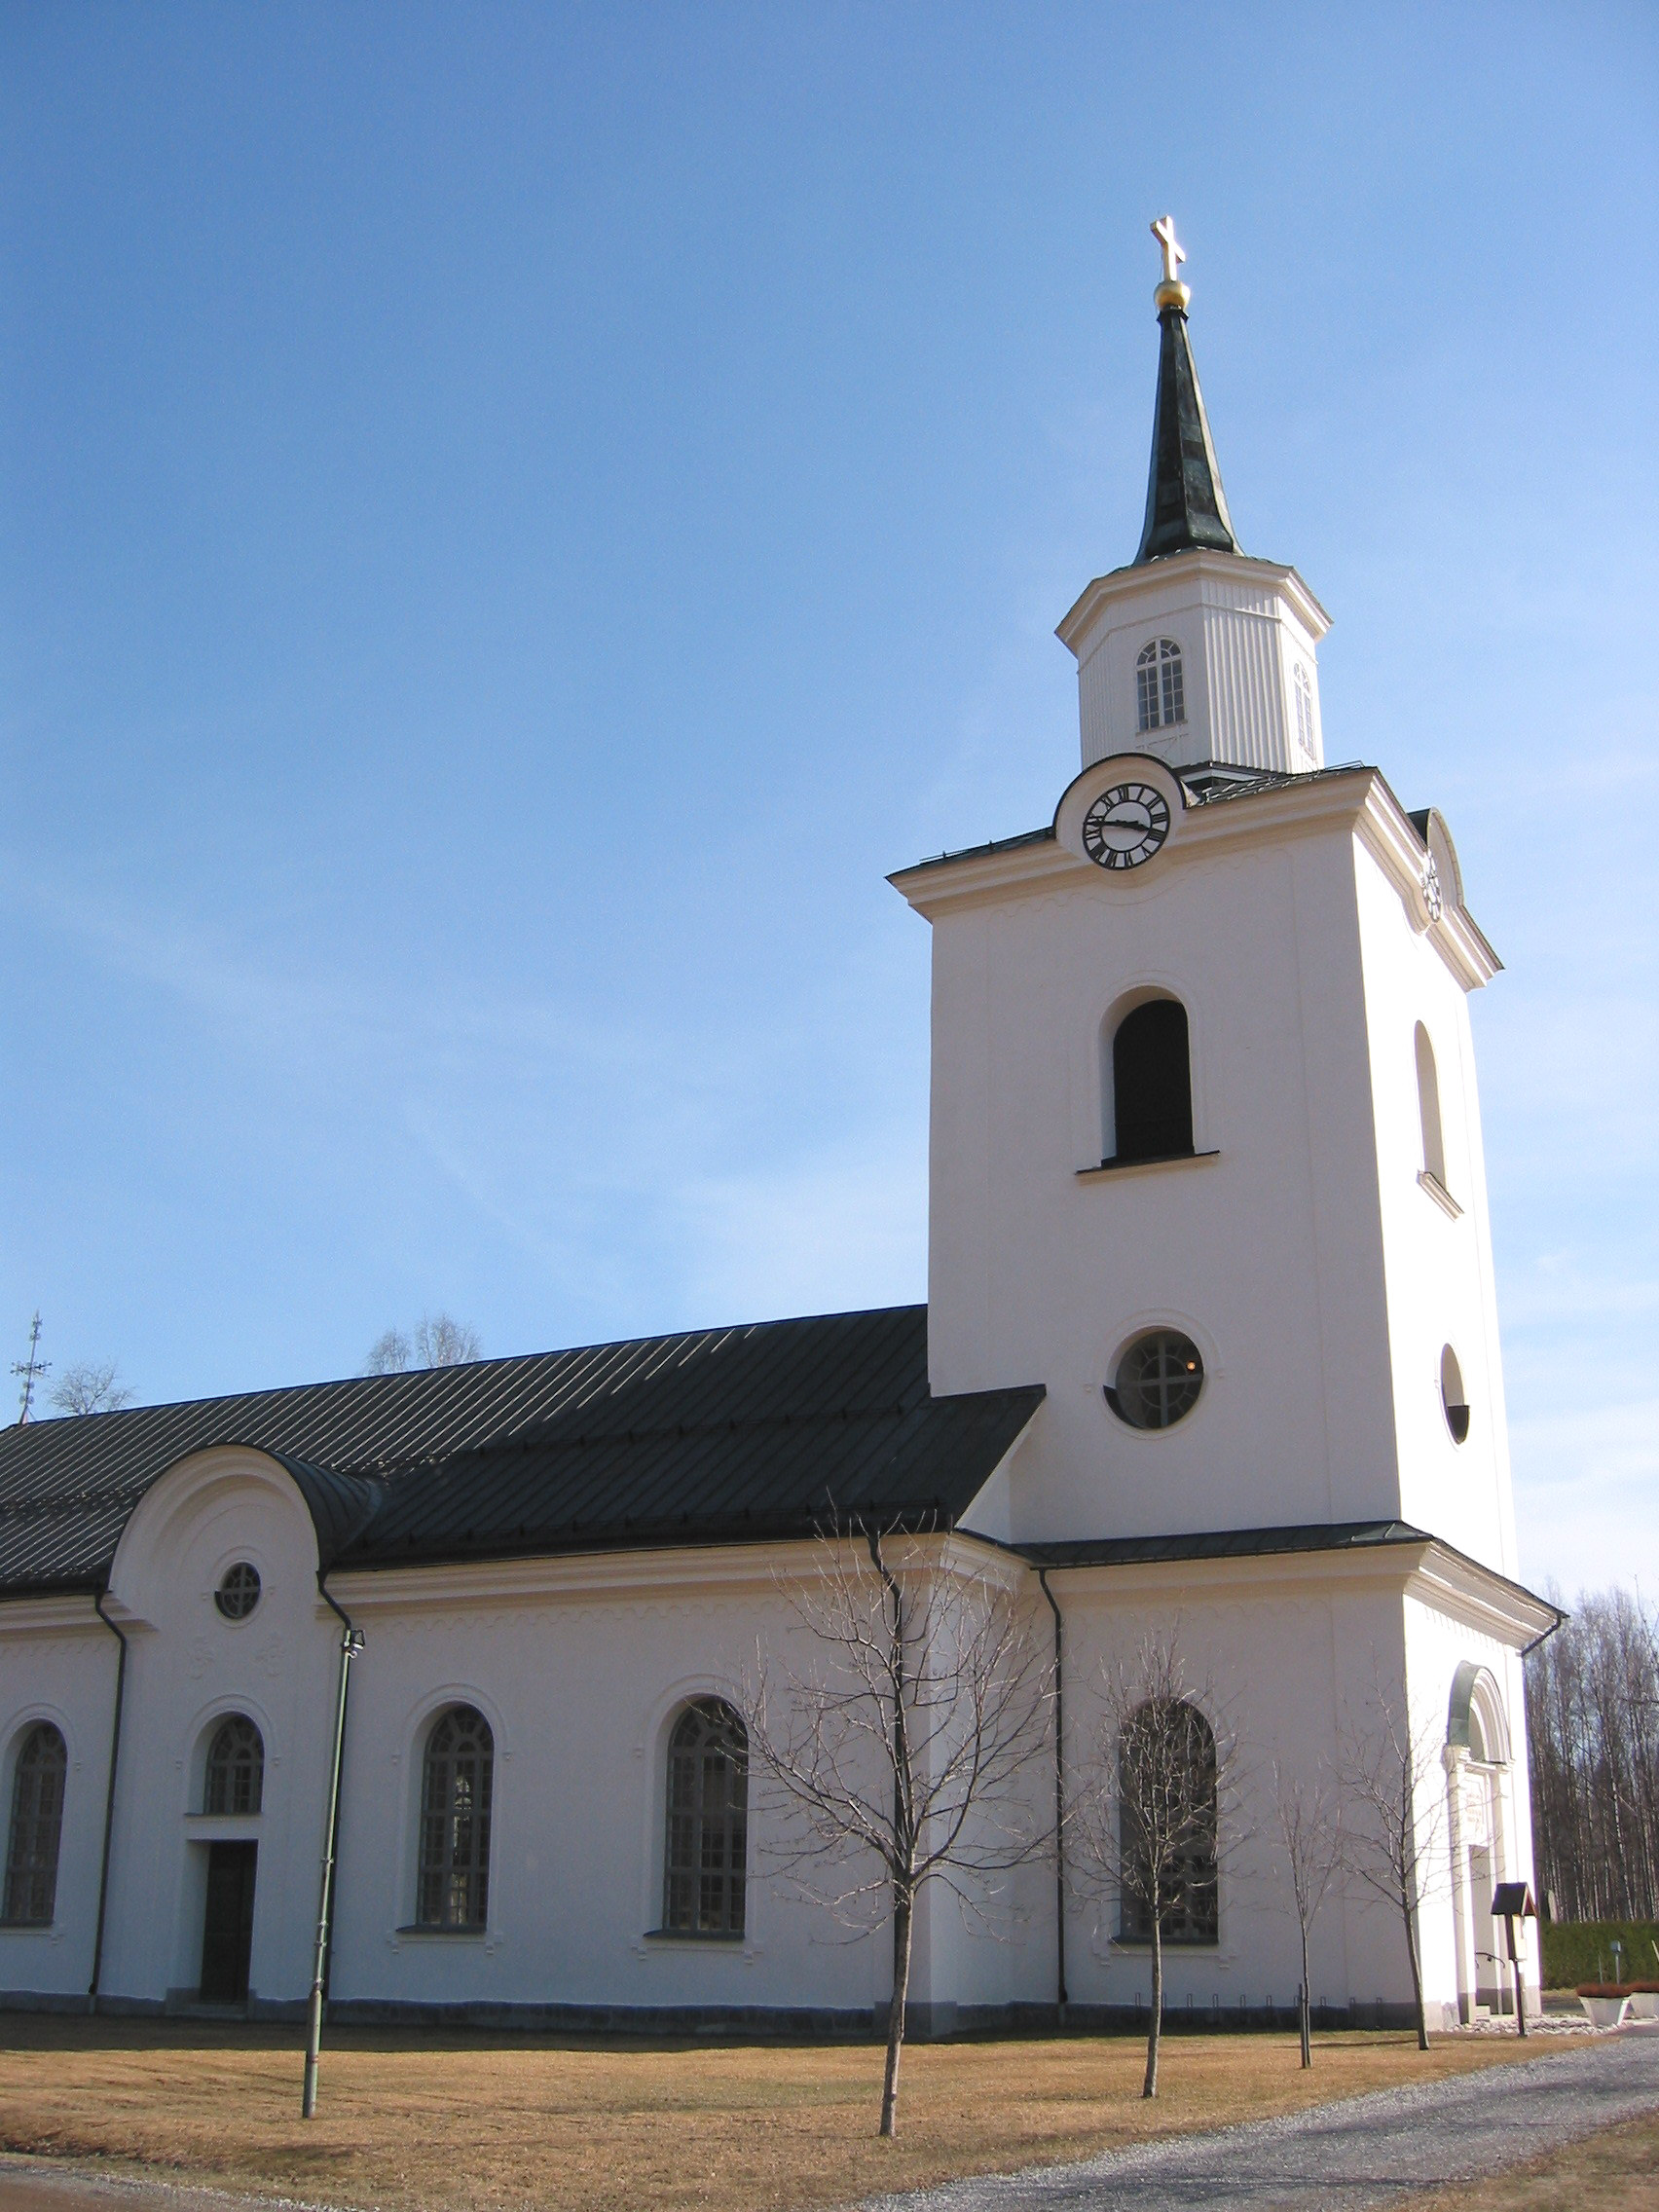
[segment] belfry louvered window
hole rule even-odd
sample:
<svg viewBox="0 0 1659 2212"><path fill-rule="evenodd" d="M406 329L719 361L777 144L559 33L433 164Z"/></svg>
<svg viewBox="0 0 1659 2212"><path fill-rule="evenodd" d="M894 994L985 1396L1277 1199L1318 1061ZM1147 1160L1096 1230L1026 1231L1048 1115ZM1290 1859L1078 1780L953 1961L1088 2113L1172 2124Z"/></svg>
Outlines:
<svg viewBox="0 0 1659 2212"><path fill-rule="evenodd" d="M1181 650L1175 641L1165 638L1149 643L1138 654L1136 664L1137 715L1138 729L1144 733L1185 721L1183 664Z"/></svg>
<svg viewBox="0 0 1659 2212"><path fill-rule="evenodd" d="M439 1716L428 1737L424 1761L417 1925L434 1928L482 1928L487 1920L494 1748L490 1724L476 1709L462 1705L450 1708Z"/></svg>
<svg viewBox="0 0 1659 2212"><path fill-rule="evenodd" d="M256 1724L243 1715L232 1715L223 1721L213 1736L206 1757L203 1810L208 1815L256 1814L261 1811L263 1785L263 1742Z"/></svg>
<svg viewBox="0 0 1659 2212"><path fill-rule="evenodd" d="M741 1717L723 1702L710 1697L689 1705L674 1727L669 1745L664 1925L666 1931L704 1935L738 1935L744 1931L747 1844L747 1738Z"/></svg>
<svg viewBox="0 0 1659 2212"><path fill-rule="evenodd" d="M51 1722L37 1722L20 1744L14 1775L4 1899L4 1921L11 1925L47 1926L53 1922L67 1765L63 1735Z"/></svg>

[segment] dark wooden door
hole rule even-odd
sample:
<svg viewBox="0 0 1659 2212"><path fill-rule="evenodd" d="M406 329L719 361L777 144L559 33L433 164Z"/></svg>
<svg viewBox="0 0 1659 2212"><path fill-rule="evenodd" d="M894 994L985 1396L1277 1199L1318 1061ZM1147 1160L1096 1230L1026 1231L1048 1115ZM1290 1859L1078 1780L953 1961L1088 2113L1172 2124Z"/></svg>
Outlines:
<svg viewBox="0 0 1659 2212"><path fill-rule="evenodd" d="M252 1842L213 1842L209 1849L200 1989L201 1999L207 2002L240 2002L247 1996L253 1920L257 1845Z"/></svg>

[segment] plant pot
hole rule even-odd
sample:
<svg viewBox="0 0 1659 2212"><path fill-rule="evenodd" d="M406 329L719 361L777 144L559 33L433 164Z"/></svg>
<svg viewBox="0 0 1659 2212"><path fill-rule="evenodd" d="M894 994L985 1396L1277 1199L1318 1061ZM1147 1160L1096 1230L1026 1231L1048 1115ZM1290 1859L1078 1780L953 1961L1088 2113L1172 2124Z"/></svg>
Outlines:
<svg viewBox="0 0 1659 2212"><path fill-rule="evenodd" d="M1581 1989L1578 1993L1580 2005L1593 2027L1600 2029L1614 2029L1623 2022L1631 2002L1630 1992L1622 1990L1612 1991L1602 1989L1591 1993Z"/></svg>
<svg viewBox="0 0 1659 2212"><path fill-rule="evenodd" d="M1659 2021L1659 1989L1639 1989L1631 1994L1628 2016L1632 2020Z"/></svg>

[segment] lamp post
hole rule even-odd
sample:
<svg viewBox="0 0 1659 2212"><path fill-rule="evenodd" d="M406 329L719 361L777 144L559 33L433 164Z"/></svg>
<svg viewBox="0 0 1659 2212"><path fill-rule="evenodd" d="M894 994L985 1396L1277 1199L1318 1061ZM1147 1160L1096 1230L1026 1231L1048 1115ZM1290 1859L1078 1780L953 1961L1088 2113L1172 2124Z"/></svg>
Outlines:
<svg viewBox="0 0 1659 2212"><path fill-rule="evenodd" d="M1528 1884L1523 1881L1500 1883L1494 1887L1492 1910L1494 1919L1502 1919L1505 1925L1507 1956L1513 1970L1518 2034L1524 2038L1527 2034L1524 1986L1516 1932L1516 1919L1536 1918L1536 1908Z"/></svg>

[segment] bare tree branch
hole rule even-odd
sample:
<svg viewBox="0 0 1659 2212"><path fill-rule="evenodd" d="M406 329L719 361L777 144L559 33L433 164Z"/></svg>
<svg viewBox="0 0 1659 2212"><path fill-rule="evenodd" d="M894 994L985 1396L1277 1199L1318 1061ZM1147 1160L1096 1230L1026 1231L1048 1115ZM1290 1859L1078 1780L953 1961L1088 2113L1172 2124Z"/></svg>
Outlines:
<svg viewBox="0 0 1659 2212"><path fill-rule="evenodd" d="M87 1415L120 1410L131 1403L133 1391L119 1383L117 1362L79 1361L64 1369L50 1394L50 1402L65 1415Z"/></svg>
<svg viewBox="0 0 1659 2212"><path fill-rule="evenodd" d="M781 1659L758 1644L745 1710L751 1759L772 1819L766 1853L804 1894L859 1929L893 1924L895 1971L879 2132L894 2134L916 1901L929 1883L940 1884L980 1913L1003 1875L1052 1849L1052 1825L1041 1810L1044 1795L1020 1788L1025 1769L1045 1752L1052 1696L1052 1668L1021 1599L947 1540L831 1530L819 1537L813 1568L783 1583L793 1615L793 1652Z"/></svg>
<svg viewBox="0 0 1659 2212"><path fill-rule="evenodd" d="M394 1327L387 1329L371 1347L366 1371L371 1374L387 1374L463 1364L481 1357L481 1340L476 1330L454 1319L445 1311L423 1316L411 1336Z"/></svg>
<svg viewBox="0 0 1659 2212"><path fill-rule="evenodd" d="M1163 1949L1166 1939L1216 1939L1220 1870L1246 1837L1240 1814L1239 1761L1236 1734L1212 1681L1193 1682L1188 1676L1176 1629L1145 1636L1132 1659L1103 1666L1091 1760L1067 1811L1067 1851L1076 1886L1103 1897L1118 1910L1123 1935L1148 1943L1152 1973L1152 1996L1143 2097L1156 2097L1163 2007Z"/></svg>
<svg viewBox="0 0 1659 2212"><path fill-rule="evenodd" d="M1344 1802L1344 1868L1354 1885L1400 1912L1409 1959L1419 2050L1429 2049L1418 1917L1420 1904L1449 1886L1450 1872L1446 1842L1446 1790L1440 1745L1431 1729L1415 1729L1404 1691L1394 1693L1380 1684L1373 1692L1361 1716L1344 1715L1339 1731L1337 1781Z"/></svg>
<svg viewBox="0 0 1659 2212"><path fill-rule="evenodd" d="M1310 2002L1309 1964L1309 1931L1332 1889L1339 1884L1346 1864L1341 1796L1329 1778L1313 1781L1288 1772L1276 1761L1274 1771L1277 1848L1273 1854L1275 1868L1290 1893L1300 1935L1301 1966L1299 2010L1302 2067L1311 2067Z"/></svg>

